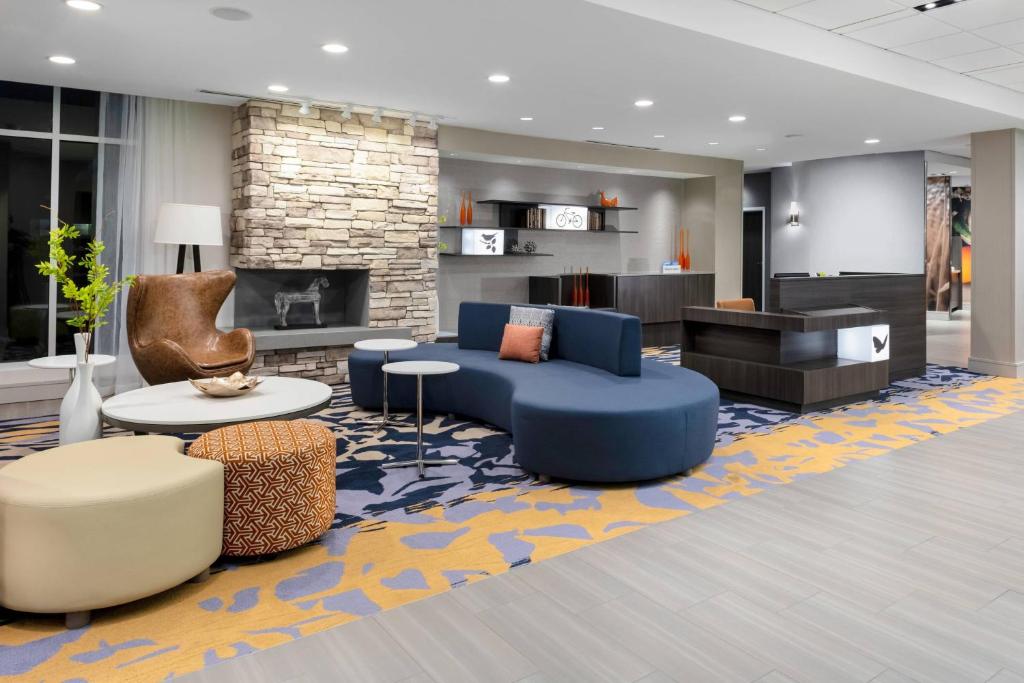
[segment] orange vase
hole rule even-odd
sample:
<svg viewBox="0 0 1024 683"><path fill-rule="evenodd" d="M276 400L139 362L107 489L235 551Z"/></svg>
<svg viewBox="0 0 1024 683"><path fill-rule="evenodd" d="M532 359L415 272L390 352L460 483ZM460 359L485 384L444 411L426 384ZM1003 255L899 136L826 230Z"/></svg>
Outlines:
<svg viewBox="0 0 1024 683"><path fill-rule="evenodd" d="M473 205L472 192L468 193L466 216L467 224L472 225L473 223Z"/></svg>
<svg viewBox="0 0 1024 683"><path fill-rule="evenodd" d="M584 289L583 306L590 308L590 300L589 277L589 268L587 266L585 284Z"/></svg>
<svg viewBox="0 0 1024 683"><path fill-rule="evenodd" d="M685 252L684 241L684 237L685 229L681 227L678 232L678 251L677 262L681 268L685 267L684 266Z"/></svg>
<svg viewBox="0 0 1024 683"><path fill-rule="evenodd" d="M460 194L459 222L460 226L466 224L466 209L465 194Z"/></svg>

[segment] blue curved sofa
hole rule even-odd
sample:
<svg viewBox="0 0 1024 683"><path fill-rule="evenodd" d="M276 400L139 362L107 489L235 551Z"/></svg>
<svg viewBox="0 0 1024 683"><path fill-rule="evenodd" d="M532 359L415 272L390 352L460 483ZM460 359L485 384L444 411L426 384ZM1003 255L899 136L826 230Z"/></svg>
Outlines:
<svg viewBox="0 0 1024 683"><path fill-rule="evenodd" d="M463 302L459 311L458 344L422 344L413 350L390 353L390 360L444 360L460 364L460 372L424 379L424 409L469 416L512 432L517 465L528 471L555 478L591 482L622 482L652 479L685 472L710 458L717 428L719 396L718 387L702 375L683 368L641 358L641 324L636 316L557 306L549 361L533 364L498 359L497 354L511 305ZM353 402L364 409L382 408L382 353L354 351L348 360ZM415 377L392 376L389 381L389 406L399 409L415 410Z"/></svg>

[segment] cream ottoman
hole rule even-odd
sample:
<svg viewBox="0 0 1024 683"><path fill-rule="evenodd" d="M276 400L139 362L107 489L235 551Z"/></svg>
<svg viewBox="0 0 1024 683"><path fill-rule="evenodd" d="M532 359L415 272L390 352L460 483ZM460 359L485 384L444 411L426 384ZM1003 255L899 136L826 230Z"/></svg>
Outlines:
<svg viewBox="0 0 1024 683"><path fill-rule="evenodd" d="M223 466L218 462L185 457L183 441L169 436L131 436L81 442L29 455L0 469L0 604L12 610L40 613L65 613L69 629L88 624L90 610L117 605L150 596L205 573L220 553L223 523Z"/></svg>

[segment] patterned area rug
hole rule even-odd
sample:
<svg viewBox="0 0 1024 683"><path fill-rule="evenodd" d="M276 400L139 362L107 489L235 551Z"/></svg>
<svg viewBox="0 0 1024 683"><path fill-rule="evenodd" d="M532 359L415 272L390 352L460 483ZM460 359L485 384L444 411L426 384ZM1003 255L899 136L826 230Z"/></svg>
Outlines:
<svg viewBox="0 0 1024 683"><path fill-rule="evenodd" d="M333 529L320 542L257 564L223 565L208 583L185 585L152 598L98 613L90 627L66 632L57 618L19 615L0 629L0 675L22 680L163 680L234 657L273 646L615 536L890 451L1024 408L1024 382L983 376L932 365L924 376L892 385L880 399L805 416L724 401L720 409L717 447L712 459L689 478L677 477L637 485L585 486L540 483L515 466L510 435L486 425L434 416L424 425L431 455L458 459L457 465L429 469L426 479L417 479L414 468L381 469L380 461L410 457L415 448L415 420L410 415L384 433L374 433L375 415L353 407L347 386L337 388L331 408L314 418L332 427L338 438L337 494L338 510ZM55 445L55 421L19 420L0 423L0 463ZM646 354L662 362L678 363L677 347L647 349Z"/></svg>

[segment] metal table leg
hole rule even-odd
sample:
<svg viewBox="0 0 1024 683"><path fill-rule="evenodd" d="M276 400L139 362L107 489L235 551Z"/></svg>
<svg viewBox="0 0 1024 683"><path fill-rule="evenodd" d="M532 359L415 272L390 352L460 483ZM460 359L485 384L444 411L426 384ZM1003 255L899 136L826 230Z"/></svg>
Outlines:
<svg viewBox="0 0 1024 683"><path fill-rule="evenodd" d="M376 432L380 432L388 425L389 421L388 392L388 373L382 371L383 377L383 412L382 419L375 431ZM389 354L386 350L383 352L384 356L384 363L385 365L389 363Z"/></svg>
<svg viewBox="0 0 1024 683"><path fill-rule="evenodd" d="M433 466L455 464L459 461L455 459L423 459L423 416L422 397L423 375L417 375L417 438L416 459L412 461L404 461L384 464L383 468L392 468L416 466L420 477L425 477L425 466Z"/></svg>

